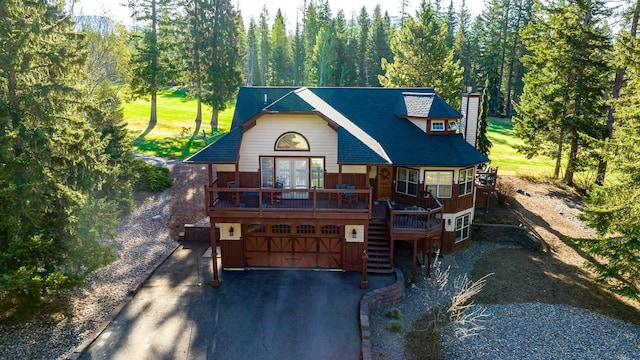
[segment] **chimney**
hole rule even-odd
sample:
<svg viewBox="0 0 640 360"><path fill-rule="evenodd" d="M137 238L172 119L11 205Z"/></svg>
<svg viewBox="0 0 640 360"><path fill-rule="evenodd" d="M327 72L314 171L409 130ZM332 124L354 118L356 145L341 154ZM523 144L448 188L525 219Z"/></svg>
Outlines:
<svg viewBox="0 0 640 360"><path fill-rule="evenodd" d="M477 93L471 93L471 89L469 88L467 93L462 94L461 103L461 112L463 116L460 123L460 132L465 140L472 146L476 147L477 143L477 134L480 109L481 94Z"/></svg>

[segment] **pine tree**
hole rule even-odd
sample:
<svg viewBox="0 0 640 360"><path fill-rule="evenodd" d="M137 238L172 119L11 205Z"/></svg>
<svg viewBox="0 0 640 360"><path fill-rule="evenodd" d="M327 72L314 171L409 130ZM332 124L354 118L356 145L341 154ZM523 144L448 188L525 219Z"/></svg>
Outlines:
<svg viewBox="0 0 640 360"><path fill-rule="evenodd" d="M85 62L84 44L81 36L74 32L71 17L64 13L62 2L0 2L0 85L0 214L0 295L4 306L33 305L58 290L77 285L86 275L114 258L114 249L108 242L108 236L116 224L118 212L115 204L107 199L100 199L95 195L109 175L107 149L109 141L99 128L103 123L97 119L92 123L88 114L89 100L93 98L87 90L90 80L83 75L82 67Z"/></svg>
<svg viewBox="0 0 640 360"><path fill-rule="evenodd" d="M169 10L173 4L170 0L153 0L137 1L129 0L128 5L132 12L132 17L137 24L145 24L136 28L132 35L135 51L132 56L132 79L130 84L133 98L151 96L151 105L149 122L147 127L140 137L144 137L151 132L157 123L157 92L159 88L168 84L174 74L170 72L171 66L162 60L169 60L169 57L165 56L168 49L168 43L162 41L163 37L158 35L170 25Z"/></svg>
<svg viewBox="0 0 640 360"><path fill-rule="evenodd" d="M357 56L358 78L358 86L369 86L369 73L368 64L366 58L370 27L370 19L365 6L363 6L360 11L357 21L359 27L359 31L357 47Z"/></svg>
<svg viewBox="0 0 640 360"><path fill-rule="evenodd" d="M483 88L480 114L478 126L478 132L477 147L479 151L488 156L492 145L491 141L487 138L488 126L488 116L490 95L489 91L488 80L487 80Z"/></svg>
<svg viewBox="0 0 640 360"><path fill-rule="evenodd" d="M258 26L259 32L258 40L259 42L259 57L260 71L261 75L259 85L264 86L270 85L270 80L269 75L271 67L270 60L270 55L271 51L270 46L270 35L268 22L269 20L269 16L267 8L263 4L263 8L260 14Z"/></svg>
<svg viewBox="0 0 640 360"><path fill-rule="evenodd" d="M599 1L581 1L569 2L559 1L537 10L537 17L525 30L525 44L532 53L524 57L523 62L530 69L525 78L525 90L517 108L519 115L516 119L515 133L526 142L520 149L532 157L545 149L557 159L556 171L554 175L558 176L560 160L563 155L565 140L569 141L569 151L564 180L567 184L573 184L573 175L582 165L594 160L591 156L589 145L595 143L606 117L605 93L610 86L609 75L610 38L603 24L603 4ZM557 147L553 153L547 146L551 143ZM579 154L580 145L583 149Z"/></svg>
<svg viewBox="0 0 640 360"><path fill-rule="evenodd" d="M247 47L245 61L245 84L250 86L259 85L261 82L261 73L259 63L260 63L258 54L259 50L257 30L257 26L253 17L250 20L247 32Z"/></svg>
<svg viewBox="0 0 640 360"><path fill-rule="evenodd" d="M381 86L378 78L384 74L381 60L384 58L393 63L393 54L390 47L388 32L385 27L384 20L382 16L380 7L378 4L374 9L372 26L367 48L367 59L369 72L370 74L368 82L369 86Z"/></svg>
<svg viewBox="0 0 640 360"><path fill-rule="evenodd" d="M271 50L272 54L270 63L272 64L271 69L272 73L271 78L272 85L276 86L291 85L292 83L290 74L292 70L291 57L291 48L286 34L286 30L283 17L280 9L278 9L274 22L271 35Z"/></svg>
<svg viewBox="0 0 640 360"><path fill-rule="evenodd" d="M475 88L475 82L473 78L472 67L473 56L472 49L473 45L471 36L470 21L470 14L466 5L466 1L462 0L458 14L458 25L454 40L454 59L460 61L460 64L463 69L463 85Z"/></svg>
<svg viewBox="0 0 640 360"><path fill-rule="evenodd" d="M408 19L403 28L399 30L391 40L391 47L394 57L392 64L387 58L383 60L382 67L386 74L380 77L380 83L386 87L434 87L437 93L446 101L454 107L459 106L460 102L459 96L462 84L462 69L457 61L453 60L453 50L446 47L445 41L446 29L436 17L432 8L423 1L417 15L417 19Z"/></svg>
<svg viewBox="0 0 640 360"><path fill-rule="evenodd" d="M296 22L296 28L293 40L292 48L293 56L293 83L295 86L299 86L303 85L306 78L305 73L305 48L303 35L300 29L300 24Z"/></svg>
<svg viewBox="0 0 640 360"><path fill-rule="evenodd" d="M243 30L239 27L239 15L229 0L213 0L205 9L205 26L204 31L207 35L203 49L203 63L204 68L203 85L207 90L203 92L203 102L212 106L211 133L218 132L218 113L225 109L227 102L233 99L242 81L240 46L240 35Z"/></svg>
<svg viewBox="0 0 640 360"><path fill-rule="evenodd" d="M597 263L591 263L600 279L611 287L615 292L637 299L640 294L640 228L637 221L640 216L640 154L636 141L640 136L640 94L637 90L640 86L640 40L636 34L632 35L634 26L630 31L621 31L616 42L617 63L625 69L624 80L620 88L619 97L613 101L615 112L616 130L609 142L605 156L610 169L616 175L607 178L603 185L596 186L589 194L583 219L593 228L597 230L599 236L595 239L586 239L579 241L589 254L604 260ZM640 6L638 0L633 11L636 27Z"/></svg>

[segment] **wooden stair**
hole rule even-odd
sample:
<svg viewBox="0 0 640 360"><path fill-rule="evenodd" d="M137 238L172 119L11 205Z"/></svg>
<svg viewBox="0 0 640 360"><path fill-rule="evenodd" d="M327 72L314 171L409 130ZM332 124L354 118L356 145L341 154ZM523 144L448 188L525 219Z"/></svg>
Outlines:
<svg viewBox="0 0 640 360"><path fill-rule="evenodd" d="M384 219L372 219L369 224L368 233L368 251L367 273L392 273L392 268L390 264L390 240L388 227Z"/></svg>

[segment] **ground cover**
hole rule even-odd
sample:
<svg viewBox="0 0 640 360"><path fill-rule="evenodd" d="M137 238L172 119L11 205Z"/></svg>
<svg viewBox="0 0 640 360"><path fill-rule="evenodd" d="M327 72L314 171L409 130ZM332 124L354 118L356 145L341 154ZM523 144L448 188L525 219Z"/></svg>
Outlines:
<svg viewBox="0 0 640 360"><path fill-rule="evenodd" d="M522 154L518 153L513 146L523 144L522 140L516 138L513 134L513 123L510 119L496 118L490 118L487 136L493 145L490 151L489 157L492 161L492 165L498 167L500 175L536 176L537 177L551 177L554 169L554 160L546 156L540 156L528 159Z"/></svg>
<svg viewBox="0 0 640 360"><path fill-rule="evenodd" d="M188 95L186 89L175 87L161 90L158 94L157 106L158 122L151 132L143 138L138 137L147 127L150 114L150 99L140 99L123 102L124 116L127 127L135 139L133 144L136 151L166 158L174 158L183 159L201 148L205 145L202 129L206 131L208 143L212 141L221 134L229 130L234 110L233 102L226 110L219 113L219 134L212 134L209 125L212 109L208 106L203 106L203 125L198 134L194 134L195 127L196 105L197 101ZM126 95L126 88L121 92Z"/></svg>

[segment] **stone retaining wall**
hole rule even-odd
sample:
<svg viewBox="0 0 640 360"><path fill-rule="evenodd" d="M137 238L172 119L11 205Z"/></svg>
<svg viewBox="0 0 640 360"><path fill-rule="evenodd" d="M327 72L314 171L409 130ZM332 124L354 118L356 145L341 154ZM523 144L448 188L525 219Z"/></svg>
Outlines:
<svg viewBox="0 0 640 360"><path fill-rule="evenodd" d="M397 268L393 268L396 275L396 280L394 284L368 292L363 297L360 302L359 316L361 336L361 359L368 360L372 359L372 354L371 331L369 315L371 311L383 307L388 307L393 305L405 297L405 284L403 272Z"/></svg>

